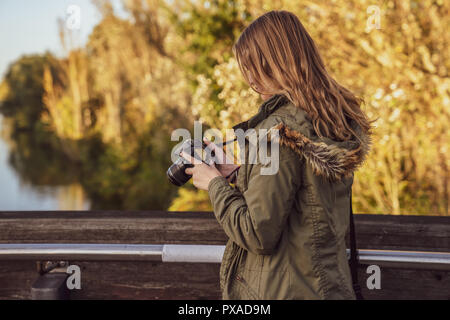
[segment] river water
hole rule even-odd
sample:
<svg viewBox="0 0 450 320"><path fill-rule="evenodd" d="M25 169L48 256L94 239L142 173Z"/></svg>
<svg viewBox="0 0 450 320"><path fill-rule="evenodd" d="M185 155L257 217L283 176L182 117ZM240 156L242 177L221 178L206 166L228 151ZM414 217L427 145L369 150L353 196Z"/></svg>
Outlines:
<svg viewBox="0 0 450 320"><path fill-rule="evenodd" d="M18 210L22 211L59 210L88 210L90 206L89 201L85 195L82 188L79 184L75 184L59 186L35 186L23 181L23 180L9 163L10 148L4 135L0 135L0 211L14 211ZM0 133L2 130L3 120L0 114Z"/></svg>

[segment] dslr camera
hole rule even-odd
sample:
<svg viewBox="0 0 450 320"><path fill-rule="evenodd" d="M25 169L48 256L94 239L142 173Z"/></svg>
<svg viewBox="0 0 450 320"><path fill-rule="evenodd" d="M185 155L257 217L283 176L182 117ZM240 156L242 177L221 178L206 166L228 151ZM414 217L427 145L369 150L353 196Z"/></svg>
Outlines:
<svg viewBox="0 0 450 320"><path fill-rule="evenodd" d="M199 160L207 164L215 160L215 152L202 141L198 139L189 139L184 141L176 153L178 155L183 151L190 155L194 158ZM195 166L187 160L180 156L168 169L167 174L168 180L173 184L177 186L182 186L192 178L192 175L185 174L185 169Z"/></svg>

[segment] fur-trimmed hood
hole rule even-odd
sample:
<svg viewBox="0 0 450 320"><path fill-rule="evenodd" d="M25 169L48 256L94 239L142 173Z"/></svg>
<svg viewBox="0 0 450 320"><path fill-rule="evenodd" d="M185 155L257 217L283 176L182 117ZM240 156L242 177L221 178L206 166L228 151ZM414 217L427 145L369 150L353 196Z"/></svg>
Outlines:
<svg viewBox="0 0 450 320"><path fill-rule="evenodd" d="M269 125L269 140L272 135L273 130L279 130L279 144L288 147L304 158L311 167L315 175L322 176L331 181L337 181L350 176L361 166L370 150L371 142L370 136L362 132L361 128L352 121L352 127L358 135L359 140L355 137L347 141L337 141L327 138L321 138L316 135L311 122L305 111L294 106L287 98L282 95L275 95L263 103L260 108L258 114L253 117L249 120L234 127L239 128L246 129L255 127L265 121L269 124L275 122L275 125Z"/></svg>
<svg viewBox="0 0 450 320"><path fill-rule="evenodd" d="M270 130L279 130L279 143L288 147L305 158L308 164L312 167L314 174L323 176L332 181L337 181L352 175L355 170L363 163L369 150L370 141L368 135L360 134L361 144L355 140L350 141L356 146L350 149L347 144L338 142L328 143L321 139L312 140L303 133L290 128L285 124L281 122Z"/></svg>

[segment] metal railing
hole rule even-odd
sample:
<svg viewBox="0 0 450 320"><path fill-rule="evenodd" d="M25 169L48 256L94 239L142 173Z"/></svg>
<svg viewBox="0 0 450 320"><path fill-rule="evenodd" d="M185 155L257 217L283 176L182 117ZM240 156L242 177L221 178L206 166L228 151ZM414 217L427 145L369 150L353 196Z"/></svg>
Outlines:
<svg viewBox="0 0 450 320"><path fill-rule="evenodd" d="M130 244L0 244L0 260L57 260L80 261L148 261L202 263L220 263L226 246L216 245L182 245L166 244L162 245ZM375 264L381 266L389 266L414 268L441 269L450 270L450 252L429 252L385 250L361 250L357 252L361 264Z"/></svg>

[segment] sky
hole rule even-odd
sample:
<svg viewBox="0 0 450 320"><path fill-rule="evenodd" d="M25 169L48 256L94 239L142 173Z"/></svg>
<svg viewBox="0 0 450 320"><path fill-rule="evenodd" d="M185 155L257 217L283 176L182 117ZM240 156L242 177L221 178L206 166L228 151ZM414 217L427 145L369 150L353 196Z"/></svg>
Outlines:
<svg viewBox="0 0 450 320"><path fill-rule="evenodd" d="M60 43L58 28L58 18L62 18L76 28L72 32L76 44L83 45L87 40L94 26L99 22L101 17L96 8L90 0L0 0L0 77L2 79L10 64L24 54L39 53L43 53L48 50L59 56L63 55L64 52ZM78 28L73 19L77 13L67 11L73 5L78 6L79 10L80 23ZM122 7L120 0L112 0L115 7L119 12Z"/></svg>

